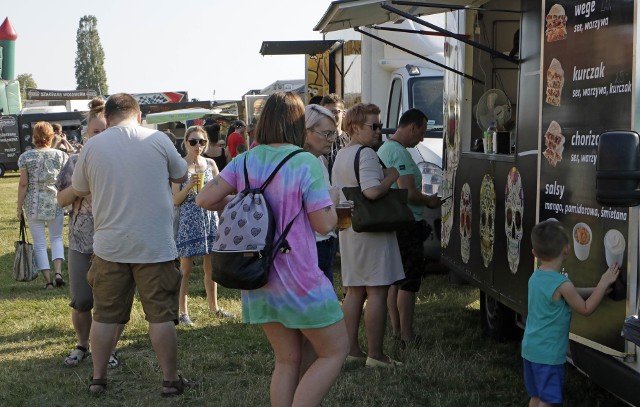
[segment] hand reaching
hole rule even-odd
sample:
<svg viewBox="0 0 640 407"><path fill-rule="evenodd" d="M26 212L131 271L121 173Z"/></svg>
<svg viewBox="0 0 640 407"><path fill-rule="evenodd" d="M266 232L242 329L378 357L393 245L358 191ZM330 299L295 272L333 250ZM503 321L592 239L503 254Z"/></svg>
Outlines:
<svg viewBox="0 0 640 407"><path fill-rule="evenodd" d="M608 286L612 285L617 279L620 271L618 263L614 263L611 267L608 268L606 272L602 275L600 282L604 283Z"/></svg>

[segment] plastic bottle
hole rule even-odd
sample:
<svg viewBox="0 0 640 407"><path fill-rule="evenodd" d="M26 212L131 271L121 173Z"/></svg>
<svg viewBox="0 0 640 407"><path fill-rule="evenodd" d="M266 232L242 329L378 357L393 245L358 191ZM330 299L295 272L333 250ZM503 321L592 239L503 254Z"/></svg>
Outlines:
<svg viewBox="0 0 640 407"><path fill-rule="evenodd" d="M488 140L486 153L496 153L497 149L497 130L496 123L495 121L491 121L488 128L486 132Z"/></svg>

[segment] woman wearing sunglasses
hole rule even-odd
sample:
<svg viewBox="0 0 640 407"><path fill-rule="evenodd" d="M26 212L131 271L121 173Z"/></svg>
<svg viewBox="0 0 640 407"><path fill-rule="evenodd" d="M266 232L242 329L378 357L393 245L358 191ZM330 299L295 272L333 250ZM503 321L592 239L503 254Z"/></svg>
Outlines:
<svg viewBox="0 0 640 407"><path fill-rule="evenodd" d="M347 291L343 304L343 309L350 346L348 361L364 363L368 367L393 367L401 364L382 353L387 311L386 299L389 286L404 277L404 273L395 232L365 233L355 233L351 227L339 232L339 240L343 286ZM379 142L381 133L380 110L376 105L360 103L350 108L346 113L345 121L347 133L351 136L351 141L346 147L338 151L332 172L332 180L334 185L341 188L359 186L353 166L357 152L362 146L373 147ZM359 176L362 192L368 199L375 200L385 195L400 175L395 168L383 169L376 153L372 148L365 148L360 151L359 166ZM358 342L358 329L365 298L368 302L365 311L365 323L367 342L367 353L363 352ZM346 200L342 194L341 200Z"/></svg>
<svg viewBox="0 0 640 407"><path fill-rule="evenodd" d="M179 304L179 323L190 326L194 325L189 316L188 305L188 288L190 276L193 266L193 258L197 256L203 256L204 283L209 309L217 316L224 318L233 318L232 314L226 312L218 306L217 295L217 284L211 279L212 263L211 248L217 232L218 218L216 212L209 211L196 206L195 197L204 184L218 175L218 168L212 159L200 156L208 146L207 134L204 128L200 126L193 126L186 129L183 145L187 155L183 158L187 161L189 177L183 184L172 184L174 205L179 206L177 223L176 244L180 261L180 267L183 273L180 291Z"/></svg>

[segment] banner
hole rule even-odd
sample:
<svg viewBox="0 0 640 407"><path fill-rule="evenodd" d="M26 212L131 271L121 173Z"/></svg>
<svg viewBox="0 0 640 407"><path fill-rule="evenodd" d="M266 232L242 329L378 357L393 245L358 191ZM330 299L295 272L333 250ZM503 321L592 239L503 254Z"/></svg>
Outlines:
<svg viewBox="0 0 640 407"><path fill-rule="evenodd" d="M29 88L27 90L27 100L84 100L91 99L99 95L95 90L86 89L84 90L48 90Z"/></svg>
<svg viewBox="0 0 640 407"><path fill-rule="evenodd" d="M597 203L595 196L596 169L599 135L604 131L618 129L631 129L632 109L633 33L634 2L621 0L575 1L548 1L545 5L545 19L543 23L542 110L540 142L540 220L554 218L563 223L571 237L572 251L563 266L576 287L594 287L613 259L622 264L619 286L614 287L613 300L605 299L596 313L588 318L573 314L572 333L618 351L624 352L624 342L620 337L620 329L625 316L626 270L626 253L628 249L628 209L605 207Z"/></svg>

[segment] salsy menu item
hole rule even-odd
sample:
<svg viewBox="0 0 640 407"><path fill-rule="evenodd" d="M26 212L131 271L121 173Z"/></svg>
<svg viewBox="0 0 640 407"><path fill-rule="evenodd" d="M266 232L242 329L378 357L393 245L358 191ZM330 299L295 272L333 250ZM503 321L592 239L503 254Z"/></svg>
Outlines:
<svg viewBox="0 0 640 407"><path fill-rule="evenodd" d="M605 253L606 261L609 268L615 263L619 264L617 266L622 266L623 259L626 246L625 238L621 232L615 229L610 229L605 235L604 240Z"/></svg>
<svg viewBox="0 0 640 407"><path fill-rule="evenodd" d="M573 233L574 251L577 258L582 261L586 260L589 256L592 238L592 232L590 227L586 223L580 222L575 225L573 229Z"/></svg>

